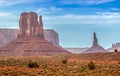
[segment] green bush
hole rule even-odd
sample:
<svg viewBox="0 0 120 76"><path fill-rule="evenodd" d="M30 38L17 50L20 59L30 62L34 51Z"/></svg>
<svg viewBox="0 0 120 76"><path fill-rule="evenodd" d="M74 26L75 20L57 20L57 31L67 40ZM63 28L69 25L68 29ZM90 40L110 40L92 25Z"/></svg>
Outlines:
<svg viewBox="0 0 120 76"><path fill-rule="evenodd" d="M29 62L28 65L28 67L33 68L38 68L39 66L37 62Z"/></svg>
<svg viewBox="0 0 120 76"><path fill-rule="evenodd" d="M88 63L88 67L90 70L94 70L95 68L95 63L94 65L93 61L91 61Z"/></svg>
<svg viewBox="0 0 120 76"><path fill-rule="evenodd" d="M63 61L62 59L62 64L67 64L67 61L69 60L65 59Z"/></svg>

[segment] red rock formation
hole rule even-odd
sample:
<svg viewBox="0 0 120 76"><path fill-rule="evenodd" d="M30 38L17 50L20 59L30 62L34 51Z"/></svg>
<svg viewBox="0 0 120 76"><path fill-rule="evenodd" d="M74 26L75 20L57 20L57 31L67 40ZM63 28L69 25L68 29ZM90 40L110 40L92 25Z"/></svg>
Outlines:
<svg viewBox="0 0 120 76"><path fill-rule="evenodd" d="M18 38L15 39L5 46L0 49L0 56L5 56L3 55L8 56L33 56L48 55L66 54L70 53L68 52L62 48L60 47L55 46L50 42L48 42L48 41L44 39L44 34L43 29L42 16L40 16L40 20L39 20L40 22L38 23L38 17L36 13L32 12L28 13L22 13L20 19L19 24L20 30L19 28Z"/></svg>
<svg viewBox="0 0 120 76"><path fill-rule="evenodd" d="M116 48L119 52L120 50L120 43L115 43L111 45L113 46L112 47L107 49L108 52L115 52L115 50Z"/></svg>
<svg viewBox="0 0 120 76"><path fill-rule="evenodd" d="M98 44L98 42L95 31L94 34L93 46L97 46Z"/></svg>
<svg viewBox="0 0 120 76"><path fill-rule="evenodd" d="M18 29L0 29L0 41L1 39L0 44L0 48L4 46L14 39L16 39L18 35L17 36L18 32ZM44 38L50 42L52 42L53 45L58 46L59 46L59 37L57 33L58 32L56 32L52 29L44 29Z"/></svg>
<svg viewBox="0 0 120 76"><path fill-rule="evenodd" d="M31 38L32 37L39 37L44 38L43 25L42 20L42 16L40 16L39 20L40 18L40 22L38 22L38 15L36 13L32 12L28 13L24 12L25 13L22 13L19 21L19 25L20 29L18 34L18 38L22 38L27 37Z"/></svg>
<svg viewBox="0 0 120 76"><path fill-rule="evenodd" d="M98 44L98 40L96 36L96 33L94 32L93 40L93 44L92 47L87 50L81 53L95 53L102 52L106 52L106 50Z"/></svg>

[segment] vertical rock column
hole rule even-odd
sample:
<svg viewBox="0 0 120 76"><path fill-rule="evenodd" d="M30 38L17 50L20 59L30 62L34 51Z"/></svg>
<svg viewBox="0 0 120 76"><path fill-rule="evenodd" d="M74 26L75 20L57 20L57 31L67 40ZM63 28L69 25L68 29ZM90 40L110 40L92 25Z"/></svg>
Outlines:
<svg viewBox="0 0 120 76"><path fill-rule="evenodd" d="M20 28L18 33L18 37L21 38L26 36L27 24L27 13L22 13L20 17L19 24L19 28Z"/></svg>
<svg viewBox="0 0 120 76"><path fill-rule="evenodd" d="M98 44L98 42L95 31L94 34L93 46L97 46Z"/></svg>
<svg viewBox="0 0 120 76"><path fill-rule="evenodd" d="M38 34L40 38L44 38L44 32L43 27L42 16L40 16L39 19L39 30Z"/></svg>
<svg viewBox="0 0 120 76"><path fill-rule="evenodd" d="M30 12L29 14L28 12L28 17L27 22L28 26L27 24L27 28L26 32L28 36L26 37L36 37L36 33L37 29L36 31L37 26L39 26L38 19L38 15L36 13L32 12Z"/></svg>

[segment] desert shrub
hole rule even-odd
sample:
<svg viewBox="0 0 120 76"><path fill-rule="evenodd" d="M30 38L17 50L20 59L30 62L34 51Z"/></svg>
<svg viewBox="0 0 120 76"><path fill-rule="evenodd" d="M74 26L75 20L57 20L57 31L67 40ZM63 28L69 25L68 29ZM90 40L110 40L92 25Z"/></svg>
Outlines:
<svg viewBox="0 0 120 76"><path fill-rule="evenodd" d="M114 52L118 52L117 48L116 50L115 48Z"/></svg>
<svg viewBox="0 0 120 76"><path fill-rule="evenodd" d="M120 61L117 63L120 64Z"/></svg>
<svg viewBox="0 0 120 76"><path fill-rule="evenodd" d="M28 67L33 68L38 68L39 66L37 62L29 62L28 65Z"/></svg>
<svg viewBox="0 0 120 76"><path fill-rule="evenodd" d="M94 70L95 68L95 63L94 65L93 61L91 61L88 63L88 67L90 70Z"/></svg>
<svg viewBox="0 0 120 76"><path fill-rule="evenodd" d="M62 60L62 64L67 64L68 60L67 59L63 59L65 60Z"/></svg>

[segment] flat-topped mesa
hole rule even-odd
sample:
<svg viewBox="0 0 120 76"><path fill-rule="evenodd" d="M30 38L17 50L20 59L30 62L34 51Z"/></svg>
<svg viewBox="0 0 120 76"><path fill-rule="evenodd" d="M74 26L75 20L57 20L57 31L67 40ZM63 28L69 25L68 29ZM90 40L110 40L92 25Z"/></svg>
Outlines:
<svg viewBox="0 0 120 76"><path fill-rule="evenodd" d="M30 38L36 37L43 38L44 38L43 24L42 21L42 16L40 16L39 21L38 23L38 15L37 14L33 12L31 12L27 13L25 12L21 14L19 22L19 26L20 30L19 28L18 38L27 38L25 37Z"/></svg>

